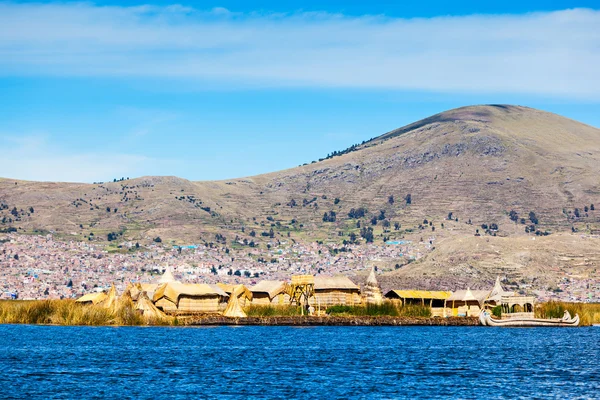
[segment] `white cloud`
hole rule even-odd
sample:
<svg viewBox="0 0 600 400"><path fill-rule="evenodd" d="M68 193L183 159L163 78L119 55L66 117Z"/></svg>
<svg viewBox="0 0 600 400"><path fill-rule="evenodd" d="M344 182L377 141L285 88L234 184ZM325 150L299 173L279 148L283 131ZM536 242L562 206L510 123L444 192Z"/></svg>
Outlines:
<svg viewBox="0 0 600 400"><path fill-rule="evenodd" d="M112 153L95 151L77 154L50 143L46 134L20 136L0 135L0 145L2 149L2 157L0 157L0 177L40 181L86 182L103 181L114 178L139 176L149 169L159 164L156 160L143 156L116 152Z"/></svg>
<svg viewBox="0 0 600 400"><path fill-rule="evenodd" d="M78 3L68 4L28 4L4 3L0 6L0 75L126 76L156 78L177 78L232 87L251 85L275 87L349 87L461 92L504 92L551 95L600 99L600 51L600 11L581 9L519 15L485 15L408 19L373 16L353 17L323 13L259 14L238 14L222 8L200 11L178 5L167 6L109 7Z"/></svg>

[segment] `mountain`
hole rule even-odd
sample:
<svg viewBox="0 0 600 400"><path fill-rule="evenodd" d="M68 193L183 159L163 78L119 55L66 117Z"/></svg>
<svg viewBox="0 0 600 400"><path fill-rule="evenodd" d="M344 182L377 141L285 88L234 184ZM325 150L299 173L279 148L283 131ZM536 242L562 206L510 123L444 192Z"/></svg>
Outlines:
<svg viewBox="0 0 600 400"><path fill-rule="evenodd" d="M452 253L472 255L472 241L483 239L502 242L503 248L510 249L511 244L536 237L553 249L561 247L551 244L571 235L574 229L579 233L594 234L600 230L600 214L591 204L600 204L600 130L554 114L526 107L506 105L485 105L464 107L444 112L376 137L330 158L299 167L258 176L220 181L194 182L174 177L148 177L96 184L50 183L0 179L0 229L15 228L22 232L53 232L66 238L81 239L106 240L108 234L115 234L114 238L148 242L156 237L181 243L215 240L216 233L232 241L236 236L259 242L269 238L259 235L272 229L274 237L308 241L321 240L341 243L351 232L360 233L355 223L373 227L374 243L382 243L382 238L424 240L435 234L438 251L446 245L445 255L435 258L434 251L420 263L430 269L458 263L448 259ZM349 218L349 211L362 208L368 210L362 218ZM370 218L379 216L378 225L371 225ZM389 221L391 226L384 231L384 221ZM470 260L467 265L481 264ZM258 235L249 237L253 229Z"/></svg>

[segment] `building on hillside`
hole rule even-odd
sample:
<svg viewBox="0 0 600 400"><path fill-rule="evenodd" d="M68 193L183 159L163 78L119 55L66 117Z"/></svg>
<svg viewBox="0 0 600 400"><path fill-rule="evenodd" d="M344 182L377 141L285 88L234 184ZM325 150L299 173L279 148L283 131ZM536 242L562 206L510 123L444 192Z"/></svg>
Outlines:
<svg viewBox="0 0 600 400"><path fill-rule="evenodd" d="M309 304L315 307L324 308L335 305L356 305L361 304L360 292L360 288L348 278L344 276L328 277L330 276L315 276L314 281L314 297L309 298Z"/></svg>
<svg viewBox="0 0 600 400"><path fill-rule="evenodd" d="M221 313L227 306L228 295L220 288L216 285L200 284L184 284L172 282L159 285L154 293L153 300L157 308L165 312L176 313Z"/></svg>
<svg viewBox="0 0 600 400"><path fill-rule="evenodd" d="M362 292L363 301L368 304L382 304L383 298L376 276L374 266L371 270L366 282L364 286L364 290Z"/></svg>
<svg viewBox="0 0 600 400"><path fill-rule="evenodd" d="M470 290L469 288L466 290L454 291L451 296L446 299L445 306L447 312L446 316L466 316L477 317L482 309L483 309L486 301L488 299L491 292L488 290Z"/></svg>
<svg viewBox="0 0 600 400"><path fill-rule="evenodd" d="M256 305L286 305L290 303L290 297L287 291L288 286L286 282L282 281L268 280L264 280L249 288L249 289L252 294L252 299L251 304Z"/></svg>
<svg viewBox="0 0 600 400"><path fill-rule="evenodd" d="M434 317L446 317L445 301L453 294L449 291L434 291L412 290L392 290L386 293L385 297L394 302L398 303L402 306L413 305L418 305L428 307L431 309L431 315Z"/></svg>

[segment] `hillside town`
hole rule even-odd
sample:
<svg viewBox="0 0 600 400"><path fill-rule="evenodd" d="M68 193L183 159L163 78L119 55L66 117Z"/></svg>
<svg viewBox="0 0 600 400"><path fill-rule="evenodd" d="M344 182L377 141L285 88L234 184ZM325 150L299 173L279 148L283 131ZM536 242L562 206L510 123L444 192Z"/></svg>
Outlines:
<svg viewBox="0 0 600 400"><path fill-rule="evenodd" d="M286 280L292 275L307 274L329 276L345 275L361 286L369 268L380 266L382 287L385 291L393 289L386 282L386 273L390 273L420 259L432 243L392 242L381 245L338 245L315 243L275 242L267 244L267 249L254 249L209 245L170 246L158 242L144 247L124 241L116 251L101 244L76 241L61 241L50 235L23 235L12 233L0 237L0 299L43 299L76 298L87 293L107 291L113 282L120 292L130 283L154 283L168 266L179 281L187 283L216 283L253 285L262 280ZM511 288L523 293L535 294L539 301L557 300L583 302L600 301L600 279L581 278L565 272L553 288L539 288L526 283ZM441 281L438 287L421 288L416 280L412 287L405 287L401 289L456 290L461 287L450 287Z"/></svg>

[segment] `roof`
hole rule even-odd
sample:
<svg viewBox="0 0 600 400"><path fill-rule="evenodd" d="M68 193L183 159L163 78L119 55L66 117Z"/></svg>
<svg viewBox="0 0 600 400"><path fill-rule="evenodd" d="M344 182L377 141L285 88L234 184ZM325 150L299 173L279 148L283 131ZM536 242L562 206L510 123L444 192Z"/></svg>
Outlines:
<svg viewBox="0 0 600 400"><path fill-rule="evenodd" d="M90 293L83 296L76 300L76 302L82 302L80 303L90 302L94 304L97 304L103 301L107 298L107 295L103 292L98 292L94 293Z"/></svg>
<svg viewBox="0 0 600 400"><path fill-rule="evenodd" d="M176 281L169 267L167 266L164 273L163 274L159 280L158 284L164 283L175 282L179 282L177 281Z"/></svg>
<svg viewBox="0 0 600 400"><path fill-rule="evenodd" d="M179 298L181 296L196 297L204 297L217 296L228 297L228 295L220 288L216 285L200 284L183 284L175 282L167 283L159 286L154 293L153 300L155 302L162 298L166 298L176 304L178 304Z"/></svg>
<svg viewBox="0 0 600 400"><path fill-rule="evenodd" d="M505 296L509 296L515 294L512 292L508 292L503 289L500 283L500 278L498 277L497 276L495 284L489 296L489 300L493 301L500 302L502 297Z"/></svg>
<svg viewBox="0 0 600 400"><path fill-rule="evenodd" d="M489 296L491 292L488 290L472 290L468 289L466 290L462 290L454 292L451 296L446 299L449 301L477 301L482 304Z"/></svg>
<svg viewBox="0 0 600 400"><path fill-rule="evenodd" d="M378 286L378 282L377 281L374 267L372 267L372 268L366 282L368 285L377 286Z"/></svg>
<svg viewBox="0 0 600 400"><path fill-rule="evenodd" d="M230 296L234 295L239 298L244 297L251 300L252 298L252 293L245 285L241 284L233 285L234 284L217 283L217 286L220 288Z"/></svg>
<svg viewBox="0 0 600 400"><path fill-rule="evenodd" d="M453 293L449 291L435 291L413 290L390 290L384 297L394 297L394 295L401 298L420 299L439 299L444 300L449 298Z"/></svg>
<svg viewBox="0 0 600 400"><path fill-rule="evenodd" d="M259 282L255 285L248 289L253 293L267 293L271 299L277 295L285 291L287 286L287 285L284 281L264 280Z"/></svg>
<svg viewBox="0 0 600 400"><path fill-rule="evenodd" d="M360 290L360 288L348 278L344 276L337 276L333 277L327 276L315 276L315 283L314 290L332 290L336 289L353 290Z"/></svg>

